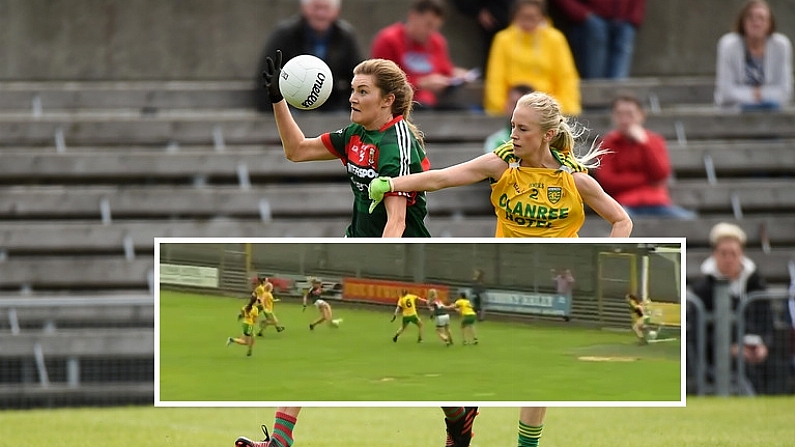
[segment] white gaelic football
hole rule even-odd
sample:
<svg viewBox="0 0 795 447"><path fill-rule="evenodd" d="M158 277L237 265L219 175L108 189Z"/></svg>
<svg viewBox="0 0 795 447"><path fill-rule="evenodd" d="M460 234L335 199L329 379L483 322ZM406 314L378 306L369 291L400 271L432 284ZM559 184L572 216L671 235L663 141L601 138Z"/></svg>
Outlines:
<svg viewBox="0 0 795 447"><path fill-rule="evenodd" d="M322 105L328 98L332 90L333 82L331 70L324 61L315 56L304 54L295 57L286 62L282 68L279 83L280 91L289 104L299 109L306 110L314 109Z"/></svg>

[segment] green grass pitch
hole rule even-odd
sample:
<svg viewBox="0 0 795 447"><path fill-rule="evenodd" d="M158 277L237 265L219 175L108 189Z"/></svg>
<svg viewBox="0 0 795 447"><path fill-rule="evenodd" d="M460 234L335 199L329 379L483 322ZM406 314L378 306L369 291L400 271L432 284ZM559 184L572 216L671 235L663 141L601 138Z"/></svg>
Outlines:
<svg viewBox="0 0 795 447"><path fill-rule="evenodd" d="M700 447L792 447L792 410L795 406L795 398L785 398L730 398L688 399L687 408L552 408L548 411L540 447L609 447L654 445ZM109 445L116 447L171 446L212 447L231 447L239 434L260 440L259 424L265 423L272 428L273 409L128 407L122 408L0 411L0 447L20 446L43 443L66 447ZM444 425L440 408L305 408L300 415L294 433L294 447L441 447L444 443ZM517 408L483 408L475 421L472 447L516 446Z"/></svg>
<svg viewBox="0 0 795 447"><path fill-rule="evenodd" d="M240 336L241 329L236 317L245 300L161 291L160 300L160 397L162 401L429 401L680 401L680 363L678 342L637 346L631 334L595 330L560 324L518 323L487 321L477 326L480 345L462 347L457 318L453 318L452 329L457 345L447 348L436 337L431 319L424 315L424 343L416 343L417 327L410 326L396 344L391 339L400 322L390 323L390 307L379 310L335 306L334 317L345 319L339 330L324 326L310 331L307 324L319 315L313 306L302 312L300 304L277 302L275 312L287 331L277 334L272 327L255 344L253 357L246 357L244 345L224 346L228 336Z"/></svg>

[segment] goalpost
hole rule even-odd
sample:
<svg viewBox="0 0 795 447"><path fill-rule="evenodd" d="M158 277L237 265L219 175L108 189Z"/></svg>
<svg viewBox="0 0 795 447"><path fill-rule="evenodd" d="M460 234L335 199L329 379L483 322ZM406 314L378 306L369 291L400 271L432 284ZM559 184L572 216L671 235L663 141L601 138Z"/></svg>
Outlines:
<svg viewBox="0 0 795 447"><path fill-rule="evenodd" d="M649 342L660 342L677 340L681 332L681 248L657 247L652 250L648 250L643 257L643 264L645 288L642 297L648 326L653 327L653 337L649 337ZM649 295L648 290L650 263L652 254L670 262L673 267L677 302L654 302Z"/></svg>
<svg viewBox="0 0 795 447"><path fill-rule="evenodd" d="M605 251L598 253L597 293L599 321L604 323L617 318L623 321L628 313L623 297L628 293L638 296L643 304L647 328L651 328L649 342L673 341L678 339L681 326L681 255L679 247L659 247L649 244L639 244L630 250ZM654 301L654 293L651 286L652 257L658 257L671 263L675 283L676 302L668 302ZM617 300L610 301L614 304L608 307L608 297L621 298L621 305L616 304Z"/></svg>

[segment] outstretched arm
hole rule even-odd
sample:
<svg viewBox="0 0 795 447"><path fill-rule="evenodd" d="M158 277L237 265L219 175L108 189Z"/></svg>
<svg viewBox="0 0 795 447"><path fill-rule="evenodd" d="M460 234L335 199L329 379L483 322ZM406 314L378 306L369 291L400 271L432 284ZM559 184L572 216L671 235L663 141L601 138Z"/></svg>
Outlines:
<svg viewBox="0 0 795 447"><path fill-rule="evenodd" d="M469 161L442 169L393 178L392 183L393 191L402 191L406 192L417 191L434 191L451 187L473 184L493 176L494 170L507 167L506 163L494 154L490 153L481 156Z"/></svg>
<svg viewBox="0 0 795 447"><path fill-rule="evenodd" d="M446 188L476 183L487 178L499 178L508 166L503 160L493 153L489 153L469 161L442 169L429 171L397 177L378 177L369 184L369 195L373 202L370 208L371 213L387 192L399 191L403 192L422 191L434 191Z"/></svg>
<svg viewBox="0 0 795 447"><path fill-rule="evenodd" d="M629 216L621 205L605 192L596 180L584 173L574 173L575 184L584 202L587 204L603 218L612 224L612 229L609 237L629 237L631 233L633 225Z"/></svg>

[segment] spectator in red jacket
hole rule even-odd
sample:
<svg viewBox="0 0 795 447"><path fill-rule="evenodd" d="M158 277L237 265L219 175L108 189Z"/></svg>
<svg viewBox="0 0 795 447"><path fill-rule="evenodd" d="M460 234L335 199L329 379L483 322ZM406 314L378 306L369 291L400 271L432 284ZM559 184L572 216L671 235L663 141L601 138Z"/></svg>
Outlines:
<svg viewBox="0 0 795 447"><path fill-rule="evenodd" d="M577 68L582 79L606 78L613 79L623 79L629 76L634 48L634 41L636 32L643 20L645 12L645 0L555 0L556 4L571 24L568 36Z"/></svg>
<svg viewBox="0 0 795 447"><path fill-rule="evenodd" d="M454 86L473 80L474 73L461 68L456 68L451 60L446 39L439 31L443 23L445 11L443 0L413 0L406 22L399 22L382 29L374 38L371 49L371 57L391 60L397 64L406 74L415 91L414 98L421 108L460 108L462 104L453 104Z"/></svg>
<svg viewBox="0 0 795 447"><path fill-rule="evenodd" d="M665 141L662 136L643 128L645 117L640 101L633 94L621 93L614 99L612 107L612 117L614 129L605 136L601 145L611 152L602 156L600 166L595 175L607 194L615 198L633 218L640 216L652 216L691 219L696 217L694 213L672 204L667 187L667 180L671 173L671 168Z"/></svg>

